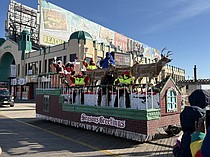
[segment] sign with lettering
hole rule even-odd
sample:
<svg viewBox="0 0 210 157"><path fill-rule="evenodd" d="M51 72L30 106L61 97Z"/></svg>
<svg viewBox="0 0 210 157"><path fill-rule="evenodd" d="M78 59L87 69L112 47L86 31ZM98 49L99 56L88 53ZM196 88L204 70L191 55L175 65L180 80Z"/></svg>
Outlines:
<svg viewBox="0 0 210 157"><path fill-rule="evenodd" d="M14 78L16 79L11 79L11 85L25 85L26 83L26 79L24 78Z"/></svg>
<svg viewBox="0 0 210 157"><path fill-rule="evenodd" d="M16 77L16 65L10 65L10 77Z"/></svg>
<svg viewBox="0 0 210 157"><path fill-rule="evenodd" d="M84 113L82 113L81 116L80 121L82 122L86 122L98 124L104 125L111 126L118 128L125 128L125 120L120 120L116 119L113 117L106 118L103 116L91 116Z"/></svg>

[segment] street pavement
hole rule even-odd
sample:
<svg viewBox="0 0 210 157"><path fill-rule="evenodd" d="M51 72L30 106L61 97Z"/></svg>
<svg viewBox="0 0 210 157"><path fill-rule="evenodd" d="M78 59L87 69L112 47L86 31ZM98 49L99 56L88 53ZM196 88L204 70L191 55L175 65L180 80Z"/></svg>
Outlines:
<svg viewBox="0 0 210 157"><path fill-rule="evenodd" d="M44 157L98 157L114 156L123 157L129 156L142 157L173 157L172 152L172 148L176 140L177 136L172 137L168 137L164 132L160 132L160 133L155 140L149 142L141 143L125 139L81 129L68 126L47 121L36 119L35 114L35 103L16 103L15 107L11 107L7 106L0 107L0 145L2 149L2 153L0 157L20 156L23 157L33 157L37 156Z"/></svg>

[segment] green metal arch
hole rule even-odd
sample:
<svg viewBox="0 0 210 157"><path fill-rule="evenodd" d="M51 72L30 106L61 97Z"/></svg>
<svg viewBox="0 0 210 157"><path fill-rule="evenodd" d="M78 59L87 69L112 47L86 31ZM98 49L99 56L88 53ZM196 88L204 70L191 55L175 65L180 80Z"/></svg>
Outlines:
<svg viewBox="0 0 210 157"><path fill-rule="evenodd" d="M0 77L0 81L3 82L7 82L9 81L10 73L10 66L11 64L15 64L14 58L12 54L9 52L7 52L3 54L0 60L0 75L1 73Z"/></svg>
<svg viewBox="0 0 210 157"><path fill-rule="evenodd" d="M78 43L79 41L80 40L85 40L83 41L89 40L93 40L91 35L87 32L83 31L77 31L73 33L72 33L70 37L70 41L72 39L78 39Z"/></svg>

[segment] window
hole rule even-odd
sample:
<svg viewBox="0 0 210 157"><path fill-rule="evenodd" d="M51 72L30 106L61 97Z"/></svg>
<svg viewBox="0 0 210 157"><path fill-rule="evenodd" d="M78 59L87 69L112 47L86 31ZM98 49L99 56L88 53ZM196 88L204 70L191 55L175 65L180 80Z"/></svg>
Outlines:
<svg viewBox="0 0 210 157"><path fill-rule="evenodd" d="M44 65L44 73L47 73L47 60L45 60Z"/></svg>
<svg viewBox="0 0 210 157"><path fill-rule="evenodd" d="M100 51L104 51L104 43L100 43Z"/></svg>
<svg viewBox="0 0 210 157"><path fill-rule="evenodd" d="M54 59L52 58L53 59L49 59L48 62L48 72L52 72L52 70L50 66L52 64L53 64Z"/></svg>
<svg viewBox="0 0 210 157"><path fill-rule="evenodd" d="M28 75L31 75L38 74L38 62L32 62L28 64Z"/></svg>
<svg viewBox="0 0 210 157"><path fill-rule="evenodd" d="M42 66L42 61L39 61L39 73L43 72L42 71L42 68L41 70Z"/></svg>
<svg viewBox="0 0 210 157"><path fill-rule="evenodd" d="M74 60L76 56L76 54L70 54L70 62L74 62Z"/></svg>
<svg viewBox="0 0 210 157"><path fill-rule="evenodd" d="M44 54L46 54L46 48L44 48Z"/></svg>
<svg viewBox="0 0 210 157"><path fill-rule="evenodd" d="M93 47L96 48L97 41L95 39L93 42Z"/></svg>
<svg viewBox="0 0 210 157"><path fill-rule="evenodd" d="M27 66L28 67L27 65L29 64L25 64L25 75L29 75L27 73L27 68L28 70Z"/></svg>
<svg viewBox="0 0 210 157"><path fill-rule="evenodd" d="M34 74L38 74L38 61L37 61L33 63L33 69L32 67L33 73Z"/></svg>
<svg viewBox="0 0 210 157"><path fill-rule="evenodd" d="M177 96L176 92L173 88L169 88L167 92L166 102L167 108L167 112L173 112L177 111Z"/></svg>
<svg viewBox="0 0 210 157"><path fill-rule="evenodd" d="M108 46L108 52L112 51L111 50L110 46Z"/></svg>
<svg viewBox="0 0 210 157"><path fill-rule="evenodd" d="M66 56L63 56L63 63L66 64L67 62Z"/></svg>
<svg viewBox="0 0 210 157"><path fill-rule="evenodd" d="M20 75L20 64L18 64L18 78Z"/></svg>

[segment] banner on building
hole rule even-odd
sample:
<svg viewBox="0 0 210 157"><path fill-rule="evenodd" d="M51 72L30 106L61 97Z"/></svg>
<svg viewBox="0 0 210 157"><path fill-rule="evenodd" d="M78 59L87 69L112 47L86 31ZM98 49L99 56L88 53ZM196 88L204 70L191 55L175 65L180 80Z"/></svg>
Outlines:
<svg viewBox="0 0 210 157"><path fill-rule="evenodd" d="M16 77L16 74L17 70L16 65L10 65L10 76L11 78Z"/></svg>
<svg viewBox="0 0 210 157"><path fill-rule="evenodd" d="M92 36L93 40L97 40L99 42L97 43L102 43L109 44L111 40L114 40L114 31L111 30L93 22L87 19L73 13L55 5L44 0L40 2L39 8L40 12L40 28L39 32L40 36L40 44L43 45L51 46L55 45L60 44L69 40L70 35L76 31L85 31L89 33Z"/></svg>
<svg viewBox="0 0 210 157"><path fill-rule="evenodd" d="M16 79L11 79L11 85L25 85L26 83L26 79L24 78L14 78Z"/></svg>
<svg viewBox="0 0 210 157"><path fill-rule="evenodd" d="M133 51L138 51L139 45L143 54L151 59L151 60L158 55L157 51L153 51L154 49L148 46L137 41L131 39L121 34L102 26L87 19L81 16L75 14L62 8L44 0L40 0L39 9L40 16L39 21L40 25L39 36L39 43L42 45L51 46L61 44L68 41L72 33L76 31L84 31L88 32L97 43L102 43L106 45L116 46L115 47L118 52L120 51L124 52Z"/></svg>

